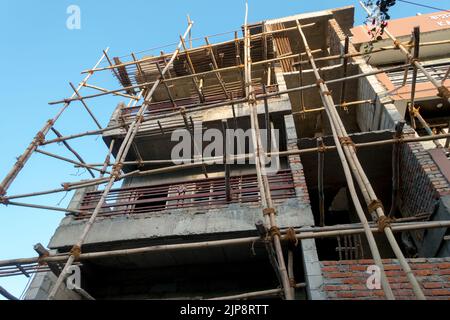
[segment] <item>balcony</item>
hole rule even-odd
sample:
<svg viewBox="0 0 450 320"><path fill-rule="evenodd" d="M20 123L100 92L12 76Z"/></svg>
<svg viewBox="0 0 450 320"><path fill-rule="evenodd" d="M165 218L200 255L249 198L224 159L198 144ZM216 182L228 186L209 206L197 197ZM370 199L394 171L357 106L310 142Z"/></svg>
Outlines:
<svg viewBox="0 0 450 320"><path fill-rule="evenodd" d="M146 213L192 209L200 211L221 208L234 204L259 205L261 200L256 174L249 174L230 178L230 191L227 196L224 178L212 178L168 184L150 186L113 189L108 196L100 211L99 216L108 217L122 215L138 215ZM274 175L268 176L272 197L275 203L280 203L289 198L295 197L295 188L291 170L283 170ZM79 209L92 212L97 205L103 191L86 192ZM76 217L76 219L85 219L90 217L89 213Z"/></svg>

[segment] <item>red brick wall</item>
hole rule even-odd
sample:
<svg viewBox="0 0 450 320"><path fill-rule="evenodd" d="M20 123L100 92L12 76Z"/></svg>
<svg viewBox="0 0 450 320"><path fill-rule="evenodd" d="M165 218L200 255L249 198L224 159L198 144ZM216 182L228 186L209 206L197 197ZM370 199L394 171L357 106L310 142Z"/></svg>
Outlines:
<svg viewBox="0 0 450 320"><path fill-rule="evenodd" d="M371 300L380 299L385 299L384 293L382 289L376 290L367 289L366 282L370 275L366 271L368 266L373 264L373 260L354 260L352 261L325 261L321 262L321 267L324 280L324 284L323 289L328 299L343 299L352 300L367 299ZM419 282L421 283L424 293L428 299L450 300L450 258L419 258L417 259L408 259L411 267ZM388 279L396 299L409 300L415 299L412 288L400 266L397 260L391 259L383 260Z"/></svg>

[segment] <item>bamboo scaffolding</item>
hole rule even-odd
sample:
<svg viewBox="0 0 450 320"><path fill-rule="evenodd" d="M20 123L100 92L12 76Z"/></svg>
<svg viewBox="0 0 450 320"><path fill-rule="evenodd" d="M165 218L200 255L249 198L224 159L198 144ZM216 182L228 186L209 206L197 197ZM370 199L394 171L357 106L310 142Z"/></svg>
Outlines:
<svg viewBox="0 0 450 320"><path fill-rule="evenodd" d="M255 156L255 165L257 174L257 178L260 189L262 205L264 209L264 214L267 224L271 230L278 230L275 215L275 210L270 192L270 188L265 169L265 156L262 147L261 137L259 131L258 114L257 114L255 94L252 87L251 60L251 42L247 19L248 19L248 5L246 2L246 8L244 28L244 56L246 96L249 99L247 104L250 111L251 128L252 133L253 149ZM279 275L281 279L285 299L290 300L294 299L290 286L289 278L284 259L281 243L280 236L277 232L273 232L272 239L275 250L277 260Z"/></svg>
<svg viewBox="0 0 450 320"><path fill-rule="evenodd" d="M63 145L79 160L79 162L85 166L86 166L86 164L82 157L65 141L62 141ZM59 138L63 137L62 136L62 135L56 128L52 127L51 129L55 135ZM87 168L88 171L94 179L95 176L91 170L91 168Z"/></svg>
<svg viewBox="0 0 450 320"><path fill-rule="evenodd" d="M190 163L166 167L144 171L136 170L120 177L119 180L125 177L131 177L141 175L157 174L171 172L178 170L189 169L202 166L201 161L207 166L212 162L219 161L223 158L218 156L215 157L183 159L179 160L183 162L194 161L198 161L195 163ZM90 180L85 180L72 184L66 185L66 188L61 188L37 192L31 193L8 196L1 198L5 200L37 196L54 193L69 191L106 183L106 179L92 179ZM391 144L397 144L413 142L419 142L450 138L450 133L438 135L406 138L403 137L377 141L353 144L358 148L363 148ZM321 151L326 152L336 151L337 146L324 146L319 148L312 148L284 151L276 151L265 154L269 157L274 156L280 156L299 155ZM136 161L129 161L121 163L124 165L154 164L169 163L173 163L173 160L143 160L142 162ZM229 161L235 160L250 159L255 156L251 154L241 154L239 155L229 155ZM93 167L96 166L102 166L102 163L96 163L92 164L86 164ZM108 164L109 167L114 164Z"/></svg>
<svg viewBox="0 0 450 320"><path fill-rule="evenodd" d="M81 251L81 247L95 220L102 206L118 175L120 175L120 170L121 162L124 161L130 147L142 121L142 115L146 108L145 102L140 108L133 121L129 127L127 133L121 145L116 157L116 167L110 176L109 181L102 194L97 205L85 226L83 232L75 245L74 245L70 255L67 260L61 274L56 281L49 294L48 298L49 300L54 299L57 292L62 283L67 276L68 270L79 255ZM150 90L145 93L144 101L149 102L151 101L153 95L162 79L158 79ZM172 64L179 52L183 42L181 40L176 50L162 72L164 75ZM192 27L192 23L189 23L187 28L182 38L184 39L187 35ZM142 96L142 91L138 95Z"/></svg>
<svg viewBox="0 0 450 320"><path fill-rule="evenodd" d="M391 33L387 27L384 29L384 33L394 42L394 46L400 50L411 62L414 66L414 67L419 69L433 85L438 91L438 95L446 101L450 103L450 92L443 83L439 83L422 65L419 59L411 55L411 54L402 42L401 42ZM370 11L360 0L359 3L364 10L370 15Z"/></svg>
<svg viewBox="0 0 450 320"><path fill-rule="evenodd" d="M106 67L98 68L94 68L82 71L81 73L84 74L89 73L93 73L101 71L109 70L121 67L125 67L127 66L141 64L141 63L155 60L155 57L146 57L141 59L127 62L115 65L111 65ZM235 39L222 42L216 43L209 45L205 45L185 50L189 54L196 52L204 51L208 46L216 47L222 45L231 44L237 41L239 42L244 41L244 38L235 37ZM283 29L279 30L267 31L252 35L250 35L250 39L253 40L261 38L268 35L285 32L287 31L291 31L296 29L296 27L290 27ZM304 24L305 27L311 27L315 26L315 23ZM162 54L160 57L165 58L163 57L168 57L172 54ZM234 33L237 34L237 31Z"/></svg>
<svg viewBox="0 0 450 320"><path fill-rule="evenodd" d="M382 222L387 220L384 210L380 201L377 197L360 163L351 140L346 131L341 119L334 106L334 102L326 85L320 81L321 79L319 73L315 70L316 77L320 90L322 100L327 108L327 111L332 128L335 141L338 150L341 154L341 159L346 161L351 165L354 176L363 195L369 210L375 212L377 216L379 225L383 230L394 253L412 286L415 296L421 300L425 300L425 296L418 282L402 252L398 244L388 223ZM378 260L381 273L383 286L386 294L389 299L394 297L387 281L379 253L375 252L378 256L373 260ZM356 193L356 189L350 187L351 174L347 181L353 195L355 207L360 203ZM297 22L299 30L306 47L306 39L298 21ZM310 53L309 58L314 69L315 69L314 59ZM372 233L366 233L373 239L373 243L376 246ZM364 214L361 207L361 214Z"/></svg>
<svg viewBox="0 0 450 320"><path fill-rule="evenodd" d="M76 95L80 100L79 100L82 104L93 120L98 128L98 129L102 129L102 127L97 119L91 110L86 103L83 98L79 93L79 90L72 84L74 83L69 82L69 84L74 91Z"/></svg>
<svg viewBox="0 0 450 320"><path fill-rule="evenodd" d="M98 91L104 92L108 92L108 89L107 89L97 86L85 83L83 86L89 88L94 89ZM114 95L119 96L120 96L131 99L137 100L139 99L135 96L131 96L133 95L125 94L120 92L111 93Z"/></svg>
<svg viewBox="0 0 450 320"><path fill-rule="evenodd" d="M328 116L333 133L333 137L344 171L349 191L358 216L365 229L365 233L375 264L379 267L381 278L382 287L387 299L393 300L395 298L386 276L380 254L372 232L370 230L368 222L363 209L359 201L355 187L353 182L352 173L350 169L349 161L346 157L343 150L345 146L341 144L339 137L343 137L344 135L341 131L333 115L333 111L336 112L333 101L328 100L327 97L331 99L328 88L323 82L317 70L313 56L309 51L310 50L306 38L299 22L297 20L297 26L310 62L314 72L317 81L317 85Z"/></svg>
<svg viewBox="0 0 450 320"><path fill-rule="evenodd" d="M73 164L79 167L85 168L90 172L92 177L95 178L95 176L92 172L91 170L102 172L102 170L92 166L87 165L84 163L78 162L65 157L60 156L56 154L51 153L40 149L36 149L35 152L57 159Z"/></svg>
<svg viewBox="0 0 450 320"><path fill-rule="evenodd" d="M150 253L169 252L175 250L187 250L247 244L258 243L263 243L267 241L258 236L249 237L197 242L148 246L128 249L122 249L85 253L81 253L78 258L78 262L87 260ZM341 225L334 228L330 226L322 228L320 227L313 227L306 230L296 229L296 236L297 240L308 239L326 238L356 234L363 234L365 231L361 224L353 224L351 225ZM442 228L446 228L450 227L450 219L443 221L410 222L406 223L392 223L391 227L394 232L400 232L416 230ZM0 267L22 265L30 264L39 262L43 263L56 262L65 262L69 256L68 252L55 255L51 255L47 257L37 257L1 260ZM369 230L374 233L382 233L373 223ZM285 234L285 231L281 230L281 234ZM288 241L284 237L282 241Z"/></svg>
<svg viewBox="0 0 450 320"><path fill-rule="evenodd" d="M43 127L38 133L21 156L18 159L14 166L0 184L0 197L6 194L9 187L23 167L37 148L45 138L46 135L70 104L70 102L65 102L64 104L54 117L46 122L46 123ZM104 60L105 54L110 48L104 49L104 53L95 65L94 68L95 68ZM89 79L93 73L89 73L83 80L82 83L86 83ZM81 83L77 88L78 92L82 87ZM72 97L76 96L75 92Z"/></svg>

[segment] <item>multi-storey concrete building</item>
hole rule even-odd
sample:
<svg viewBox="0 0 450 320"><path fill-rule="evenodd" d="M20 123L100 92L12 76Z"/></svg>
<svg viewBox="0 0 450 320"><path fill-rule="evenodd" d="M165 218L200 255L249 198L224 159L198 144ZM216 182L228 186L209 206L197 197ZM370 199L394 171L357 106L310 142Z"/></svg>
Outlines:
<svg viewBox="0 0 450 320"><path fill-rule="evenodd" d="M101 201L104 190L96 185L77 189L69 206L71 212L63 220L48 245L51 255L71 252L81 269L81 291L68 290L63 283L54 298L82 299L84 291L96 299L173 298L201 299L237 295L253 291L254 295L283 296L283 274L287 274L295 299L376 298L389 297L385 286L371 290L367 285L367 266L372 264L373 247L366 238L347 176L342 168L343 158L334 146L338 137L343 147L356 147L356 155L376 197L367 198L362 188L357 194L370 225L392 292L396 298L416 298L420 290L426 297L449 298L450 249L447 227L431 228L433 221L449 220L450 198L450 171L447 136L450 113L447 85L450 62L450 19L445 12L390 21L389 28L396 41L385 35L375 43L367 33L366 26L353 27L354 7L346 7L263 21L247 26L248 34L225 42L191 48L183 48L172 63L169 55L141 57L137 62L124 63L115 58L112 70L128 95L137 95L139 90L162 79L143 110L140 103L134 107L119 103L102 138L116 160L134 119L143 119L123 162L107 168L120 174L121 185L107 193L106 202ZM203 163L200 156L211 146L212 134L240 128L239 135L254 127L256 112L260 129L266 130L260 139L272 155L269 169L254 163L260 151L253 148L257 136L250 131L243 144L230 147L232 140L215 142L226 150L225 157L244 154L244 163ZM25 299L47 299L64 263L48 262L52 270L35 274ZM180 157L198 160L173 165L173 151L181 144L177 132L188 132L190 153ZM329 120L329 97L349 137L335 136L336 124ZM78 253L73 249L100 201L102 205ZM440 90L421 71L415 76L414 61L419 62L439 83ZM405 263L412 268L420 289L405 275ZM410 39L414 26L420 26L420 43ZM96 252L117 252L91 258L82 255ZM386 226L395 232L394 241L386 235ZM407 58L399 46L411 51L414 58ZM376 214L381 208L389 217L388 221ZM274 237L281 239L281 258ZM439 134L436 140L419 138ZM216 150L211 154L219 159L223 156ZM267 205L268 192L274 205ZM250 44L249 55L246 51L246 39ZM421 50L415 55L414 44ZM399 254L392 241L398 243ZM269 215L275 222L266 222Z"/></svg>

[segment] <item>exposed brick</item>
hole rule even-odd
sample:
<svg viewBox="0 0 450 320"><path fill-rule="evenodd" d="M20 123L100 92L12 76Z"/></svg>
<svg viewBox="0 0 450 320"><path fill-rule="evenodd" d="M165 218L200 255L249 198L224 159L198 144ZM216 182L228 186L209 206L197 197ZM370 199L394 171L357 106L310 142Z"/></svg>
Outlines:
<svg viewBox="0 0 450 320"><path fill-rule="evenodd" d="M429 289L431 289L442 288L442 284L441 283L433 282L425 282L427 283L422 283L424 288Z"/></svg>

